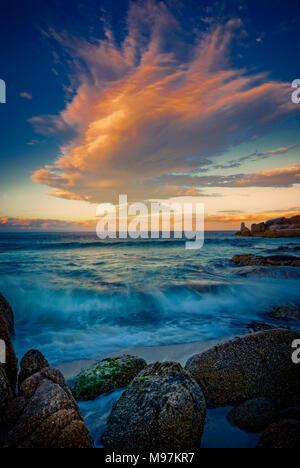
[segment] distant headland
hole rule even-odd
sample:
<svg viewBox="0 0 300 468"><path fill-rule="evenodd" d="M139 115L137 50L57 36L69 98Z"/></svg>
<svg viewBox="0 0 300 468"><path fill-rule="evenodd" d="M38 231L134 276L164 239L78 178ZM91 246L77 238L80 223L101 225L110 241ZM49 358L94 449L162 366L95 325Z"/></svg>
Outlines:
<svg viewBox="0 0 300 468"><path fill-rule="evenodd" d="M282 217L257 224L253 224L251 227L251 231L244 223L242 223L240 231L235 234L239 236L252 237L267 237L271 238L290 237L300 237L300 215L289 218Z"/></svg>

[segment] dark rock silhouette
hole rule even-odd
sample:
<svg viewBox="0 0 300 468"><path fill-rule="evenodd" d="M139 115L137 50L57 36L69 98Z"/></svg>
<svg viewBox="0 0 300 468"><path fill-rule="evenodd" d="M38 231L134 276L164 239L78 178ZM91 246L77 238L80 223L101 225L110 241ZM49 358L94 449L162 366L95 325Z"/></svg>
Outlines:
<svg viewBox="0 0 300 468"><path fill-rule="evenodd" d="M262 436L258 444L258 448L265 449L270 448L279 449L283 449L300 448L300 421L296 420L292 420L286 419L273 424L268 427Z"/></svg>
<svg viewBox="0 0 300 468"><path fill-rule="evenodd" d="M258 399L249 400L239 406L232 409L227 418L233 424L242 430L251 433L260 433L266 429L269 425L277 420L278 414L274 400L267 398L256 398Z"/></svg>
<svg viewBox="0 0 300 468"><path fill-rule="evenodd" d="M1 426L1 416L3 411L7 406L9 402L13 399L13 393L11 389L9 381L4 369L4 368L0 363L0 428Z"/></svg>

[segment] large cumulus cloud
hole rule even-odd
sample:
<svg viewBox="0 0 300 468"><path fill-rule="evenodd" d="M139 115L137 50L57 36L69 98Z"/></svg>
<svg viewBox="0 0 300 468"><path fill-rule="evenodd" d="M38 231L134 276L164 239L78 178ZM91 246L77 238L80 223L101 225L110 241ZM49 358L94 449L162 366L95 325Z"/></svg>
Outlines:
<svg viewBox="0 0 300 468"><path fill-rule="evenodd" d="M105 39L90 42L72 38L65 34L51 33L71 58L76 85L76 94L59 116L35 117L31 122L44 133L68 129L73 131L71 142L64 146L52 165L37 170L33 175L33 181L52 187L51 195L59 197L97 202L117 202L118 193L127 193L130 200L170 197L190 192L197 179L191 184L190 174L197 174L199 187L208 180L202 175L210 164L210 157L219 155L233 145L263 133L275 120L284 118L296 111L290 100L290 84L269 80L266 74L255 74L233 68L229 60L233 39L244 34L242 22L237 18L222 25L211 24L205 32L195 31L192 42L164 4L147 1L131 6L127 21L127 34L121 45L115 41L112 31L107 28ZM241 186L241 181L235 178L233 182Z"/></svg>

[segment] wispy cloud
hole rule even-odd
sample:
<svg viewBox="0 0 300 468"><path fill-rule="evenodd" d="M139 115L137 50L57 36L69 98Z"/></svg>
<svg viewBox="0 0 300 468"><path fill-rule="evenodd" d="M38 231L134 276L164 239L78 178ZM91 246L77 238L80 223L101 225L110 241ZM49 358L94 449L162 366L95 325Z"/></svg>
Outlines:
<svg viewBox="0 0 300 468"><path fill-rule="evenodd" d="M294 185L300 183L300 163L298 165L266 171L256 173L242 176L241 179L236 181L233 186L242 187L290 187Z"/></svg>
<svg viewBox="0 0 300 468"><path fill-rule="evenodd" d="M215 164L214 169L228 169L241 167L245 162L253 162L258 161L269 158L273 156L285 154L289 153L289 152L294 149L299 145L290 145L292 146L278 148L274 150L270 150L265 152L260 152L253 153L244 157L242 157L236 160L232 160L228 161L228 163L220 165L216 165Z"/></svg>
<svg viewBox="0 0 300 468"><path fill-rule="evenodd" d="M91 43L51 31L52 35L73 59L75 96L59 116L35 117L30 121L41 133L74 131L74 137L61 151L52 168L42 168L33 174L33 181L53 187L53 196L97 202L116 201L119 193L127 193L130 199L142 199L170 197L196 187L195 183L220 186L241 182L242 178L221 179L204 177L194 178L175 178L167 175L173 173L201 172L210 157L220 155L231 146L264 133L275 120L284 118L299 111L290 101L290 84L270 80L266 74L250 74L245 70L233 69L229 61L232 39L243 34L243 25L239 19L233 19L222 25L210 25L206 32L195 31L194 43L185 39L185 33L164 4L147 1L142 4L136 3L131 6L127 22L128 34L120 46L115 40L112 31L106 28L106 38Z"/></svg>
<svg viewBox="0 0 300 468"><path fill-rule="evenodd" d="M300 183L300 164L297 165L249 174L219 175L198 176L184 175L170 175L162 176L157 182L158 185L164 184L172 186L184 185L186 187L199 187L203 188L212 187L289 187Z"/></svg>

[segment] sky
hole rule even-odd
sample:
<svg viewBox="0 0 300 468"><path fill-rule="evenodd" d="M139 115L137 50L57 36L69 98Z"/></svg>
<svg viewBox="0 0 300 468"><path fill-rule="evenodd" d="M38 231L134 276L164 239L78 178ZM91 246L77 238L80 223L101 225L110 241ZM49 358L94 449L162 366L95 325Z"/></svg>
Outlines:
<svg viewBox="0 0 300 468"><path fill-rule="evenodd" d="M77 0L5 1L1 2L0 29L0 78L6 82L6 103L0 105L0 231L34 230L93 230L97 221L96 210L99 203L118 203L119 194L127 194L130 202L152 200L199 201L205 204L206 229L237 229L242 221L252 223L283 215L291 216L300 212L300 105L292 102L292 82L300 77L299 51L300 1L291 0L230 0L226 1L200 0L143 0L137 1Z"/></svg>

